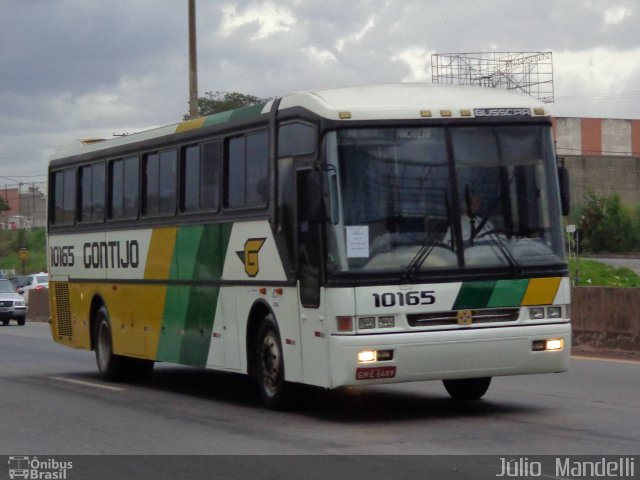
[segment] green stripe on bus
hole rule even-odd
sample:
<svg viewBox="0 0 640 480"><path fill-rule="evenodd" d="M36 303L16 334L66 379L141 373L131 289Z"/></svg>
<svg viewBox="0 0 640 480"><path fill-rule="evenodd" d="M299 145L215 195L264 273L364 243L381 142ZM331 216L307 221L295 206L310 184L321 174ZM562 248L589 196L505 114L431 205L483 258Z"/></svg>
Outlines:
<svg viewBox="0 0 640 480"><path fill-rule="evenodd" d="M259 104L252 106L246 107L219 113L208 116L204 121L203 126L209 126L237 120L249 118L260 114L266 104Z"/></svg>
<svg viewBox="0 0 640 480"><path fill-rule="evenodd" d="M167 288L162 328L157 356L158 360L197 366L205 366L210 345L214 319L219 293L219 287L211 286L200 286L172 285ZM218 224L213 225L181 227L178 231L170 273L170 279L200 281L221 280L232 224Z"/></svg>
<svg viewBox="0 0 640 480"><path fill-rule="evenodd" d="M461 287L453 307L453 310L479 308L483 308L487 306L492 295L496 282L494 281L479 281L477 282L464 282Z"/></svg>
<svg viewBox="0 0 640 480"><path fill-rule="evenodd" d="M498 280L488 303L487 307L497 307L520 306L523 299L529 283L529 279L522 279L518 280Z"/></svg>

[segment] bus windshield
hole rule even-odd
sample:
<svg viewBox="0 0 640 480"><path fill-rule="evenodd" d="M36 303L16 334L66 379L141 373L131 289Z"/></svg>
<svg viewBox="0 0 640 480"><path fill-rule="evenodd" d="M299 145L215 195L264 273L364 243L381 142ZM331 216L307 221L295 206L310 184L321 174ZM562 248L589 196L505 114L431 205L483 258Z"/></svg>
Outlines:
<svg viewBox="0 0 640 480"><path fill-rule="evenodd" d="M547 265L560 265L565 262L562 236L558 223L551 220L560 213L556 168L549 128L541 125L486 125L482 126L358 128L331 132L324 138L331 206L328 230L327 264L329 273L400 273L411 276L419 272L471 269L506 268L516 270Z"/></svg>

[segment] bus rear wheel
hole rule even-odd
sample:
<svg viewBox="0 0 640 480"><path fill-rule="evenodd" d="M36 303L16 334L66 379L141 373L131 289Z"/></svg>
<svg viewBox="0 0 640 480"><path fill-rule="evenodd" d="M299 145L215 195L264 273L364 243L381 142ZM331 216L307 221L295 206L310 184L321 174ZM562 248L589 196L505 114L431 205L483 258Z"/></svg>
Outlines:
<svg viewBox="0 0 640 480"><path fill-rule="evenodd" d="M472 401L480 399L488 390L491 382L491 377L487 377L483 378L460 379L450 380L443 380L444 387L452 398L458 401Z"/></svg>
<svg viewBox="0 0 640 480"><path fill-rule="evenodd" d="M254 372L263 402L269 409L282 410L292 408L298 402L296 385L285 381L284 372L284 361L282 351L282 345L278 329L273 317L270 313L264 318L259 329L255 346L254 360L255 360Z"/></svg>
<svg viewBox="0 0 640 480"><path fill-rule="evenodd" d="M103 306L97 311L95 337L95 352L97 364L101 377L107 381L118 381L123 379L126 373L124 356L122 357L113 353L111 328L109 316L107 308Z"/></svg>

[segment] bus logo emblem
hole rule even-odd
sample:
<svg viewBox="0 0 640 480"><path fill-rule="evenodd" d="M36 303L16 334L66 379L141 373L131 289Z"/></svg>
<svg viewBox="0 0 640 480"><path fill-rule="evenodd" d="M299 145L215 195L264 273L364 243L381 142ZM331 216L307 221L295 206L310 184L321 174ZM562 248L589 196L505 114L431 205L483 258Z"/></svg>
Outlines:
<svg viewBox="0 0 640 480"><path fill-rule="evenodd" d="M457 324L460 325L471 325L473 321L473 317L472 312L471 310L461 310L457 312Z"/></svg>
<svg viewBox="0 0 640 480"><path fill-rule="evenodd" d="M237 255L244 264L246 274L250 277L255 277L259 272L259 258L258 254L266 240L266 238L251 238L246 241L244 247L244 251L236 251Z"/></svg>

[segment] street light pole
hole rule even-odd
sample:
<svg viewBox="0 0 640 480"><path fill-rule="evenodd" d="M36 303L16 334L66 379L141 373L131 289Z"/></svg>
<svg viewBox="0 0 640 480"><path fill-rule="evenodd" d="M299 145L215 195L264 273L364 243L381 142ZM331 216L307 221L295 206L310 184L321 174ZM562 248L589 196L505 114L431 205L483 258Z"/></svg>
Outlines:
<svg viewBox="0 0 640 480"><path fill-rule="evenodd" d="M196 23L195 0L189 0L188 6L189 10L188 14L189 18L189 114L190 118L196 118L198 115L198 96L197 73L197 55L196 32Z"/></svg>

